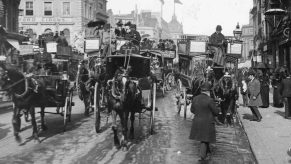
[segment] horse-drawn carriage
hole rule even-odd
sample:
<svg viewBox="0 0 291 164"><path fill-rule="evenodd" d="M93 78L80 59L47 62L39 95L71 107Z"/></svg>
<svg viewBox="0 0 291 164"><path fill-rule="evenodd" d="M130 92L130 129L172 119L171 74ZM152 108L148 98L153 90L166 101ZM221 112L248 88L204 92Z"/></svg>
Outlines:
<svg viewBox="0 0 291 164"><path fill-rule="evenodd" d="M95 128L96 132L101 132L102 124L101 120L103 116L101 113L102 110L107 111L108 117L111 113L113 120L113 129L115 137L113 138L118 138L117 135L116 116L119 115L124 134L125 140L127 139L125 128L127 131L127 122L130 112L131 114L131 133L133 136L133 125L135 117L135 113L141 114L147 111L150 111L150 133L153 133L154 125L154 120L156 88L156 84L151 82L150 75L150 66L151 58L140 54L139 46L132 44L131 40L123 38L109 38L111 39L108 52L103 56L101 52L99 44L100 44L98 37L90 38L89 45L85 44L85 51L88 55L88 59L81 62L79 67L78 76L78 89L83 100L89 99L89 106L95 110L94 114L95 116ZM91 47L91 52L88 51L88 47ZM86 93L89 97L85 97Z"/></svg>
<svg viewBox="0 0 291 164"><path fill-rule="evenodd" d="M151 70L153 77L157 83L157 88L162 90L163 97L164 95L166 90L169 91L170 91L175 84L174 85L175 79L174 81L173 66L173 61L176 55L176 52L173 50L142 50L141 53L144 56L149 56L151 59Z"/></svg>
<svg viewBox="0 0 291 164"><path fill-rule="evenodd" d="M237 42L229 41L228 44L226 53L224 57L225 65L219 65L213 62L214 53L211 49L207 36L204 37L199 36L189 39L184 39L178 40L179 69L180 73L179 72L177 83L177 87L178 86L176 95L177 99L178 112L179 114L183 105L184 109L184 116L186 119L187 110L187 106L191 103L192 97L197 95L201 93L200 88L203 82L208 82L212 85L211 96L220 103L220 98L226 94L218 92L218 90L225 92L224 91L228 90L225 88L227 84L228 89L233 86L228 86L228 82L230 78L232 83L236 78L238 58L240 58L241 52L241 43ZM232 73L233 77L226 73L227 72ZM225 79L229 79L226 83Z"/></svg>
<svg viewBox="0 0 291 164"><path fill-rule="evenodd" d="M41 116L41 126L43 130L47 130L44 120L45 113L59 114L63 117L64 121L64 132L66 129L67 123L71 121L71 114L72 106L74 106L73 97L73 82L70 82L67 72L68 68L64 69L68 60L64 59L59 60L53 57L49 53L45 53L42 55L34 55L33 61L34 65L25 73L15 69L6 68L6 65L3 63L0 64L0 70L1 76L0 80L1 88L6 91L12 96L12 100L14 104L13 117L13 122L14 134L17 140L20 140L19 132L20 132L22 110L23 111L27 122L28 120L28 112L30 115L33 128L33 137L39 141L36 121L35 114L35 107L39 107ZM56 107L56 112L45 112L46 107ZM57 67L56 60L59 62L59 68Z"/></svg>

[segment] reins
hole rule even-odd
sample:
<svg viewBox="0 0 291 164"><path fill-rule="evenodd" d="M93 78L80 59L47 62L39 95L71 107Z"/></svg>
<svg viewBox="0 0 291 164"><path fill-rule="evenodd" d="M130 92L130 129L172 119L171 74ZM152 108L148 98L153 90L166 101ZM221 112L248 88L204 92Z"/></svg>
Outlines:
<svg viewBox="0 0 291 164"><path fill-rule="evenodd" d="M26 79L27 78L24 78L16 82L4 89L0 89L0 91L7 91L7 90L12 88L18 84Z"/></svg>

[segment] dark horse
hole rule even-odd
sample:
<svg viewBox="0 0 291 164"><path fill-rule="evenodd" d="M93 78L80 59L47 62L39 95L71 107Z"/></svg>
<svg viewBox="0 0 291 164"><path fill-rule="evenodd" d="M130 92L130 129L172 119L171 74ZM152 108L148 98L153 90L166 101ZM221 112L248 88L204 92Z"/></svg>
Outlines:
<svg viewBox="0 0 291 164"><path fill-rule="evenodd" d="M130 118L131 122L130 133L129 137L134 139L134 129L135 113L140 111L142 107L141 106L141 91L138 87L136 82L134 80L130 79L128 75L128 71L121 68L116 71L114 76L112 80L110 80L111 85L110 89L111 88L109 96L109 110L112 111L113 124L112 129L114 133L114 142L117 147L128 148L127 142L128 138L127 136L128 128L128 119L130 113ZM121 139L118 138L118 133L117 129L116 120L117 114L120 118L122 130L122 132Z"/></svg>
<svg viewBox="0 0 291 164"><path fill-rule="evenodd" d="M219 80L216 92L217 96L222 99L221 106L221 114L219 118L220 122L225 123L225 120L227 124L232 125L233 120L233 116L235 113L236 101L238 98L237 84L235 83L235 79L234 79L229 75L225 76L224 76Z"/></svg>
<svg viewBox="0 0 291 164"><path fill-rule="evenodd" d="M37 90L35 89L35 85L32 78L27 78L20 72L16 70L12 69L7 69L5 65L2 62L0 65L0 85L2 89L7 91L12 97L12 100L14 104L13 111L13 116L12 121L14 132L15 139L19 142L21 142L21 138L19 135L21 124L21 110L27 109L29 112L31 117L31 121L33 128L33 133L32 135L35 140L40 141L38 137L38 133L36 121L35 116L35 107L37 106L41 107L41 126L43 130L47 129L44 123L44 111L45 107L44 105L48 99L45 95L45 90L43 85L39 85Z"/></svg>
<svg viewBox="0 0 291 164"><path fill-rule="evenodd" d="M78 66L77 81L77 87L79 98L83 101L85 106L85 110L84 114L85 116L89 116L90 104L94 100L91 100L90 90L90 86L88 84L90 78L89 77L89 72L87 68L86 69L86 64L84 60L80 62Z"/></svg>

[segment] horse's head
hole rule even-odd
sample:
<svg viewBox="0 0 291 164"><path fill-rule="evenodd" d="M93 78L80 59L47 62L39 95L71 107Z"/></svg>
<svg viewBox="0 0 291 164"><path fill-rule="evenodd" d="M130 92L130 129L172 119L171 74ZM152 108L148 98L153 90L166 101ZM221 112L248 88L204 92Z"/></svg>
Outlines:
<svg viewBox="0 0 291 164"><path fill-rule="evenodd" d="M232 81L231 77L223 77L221 85L223 91L225 95L228 95L230 92L232 88Z"/></svg>
<svg viewBox="0 0 291 164"><path fill-rule="evenodd" d="M14 88L17 90L23 90L24 88L24 82L25 84L24 78L25 78L23 74L16 70L12 69L7 69L5 66L5 65L0 64L0 87L3 89L7 89L8 93L9 92Z"/></svg>

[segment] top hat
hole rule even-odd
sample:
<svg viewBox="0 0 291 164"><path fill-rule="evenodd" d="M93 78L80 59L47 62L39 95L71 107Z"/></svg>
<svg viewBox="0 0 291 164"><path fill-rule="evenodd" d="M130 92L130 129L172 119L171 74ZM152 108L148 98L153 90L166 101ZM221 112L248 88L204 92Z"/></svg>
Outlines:
<svg viewBox="0 0 291 164"><path fill-rule="evenodd" d="M131 26L132 24L130 21L125 24L123 25L126 26Z"/></svg>
<svg viewBox="0 0 291 164"><path fill-rule="evenodd" d="M211 90L211 86L209 82L204 82L201 87L201 91L210 91Z"/></svg>

